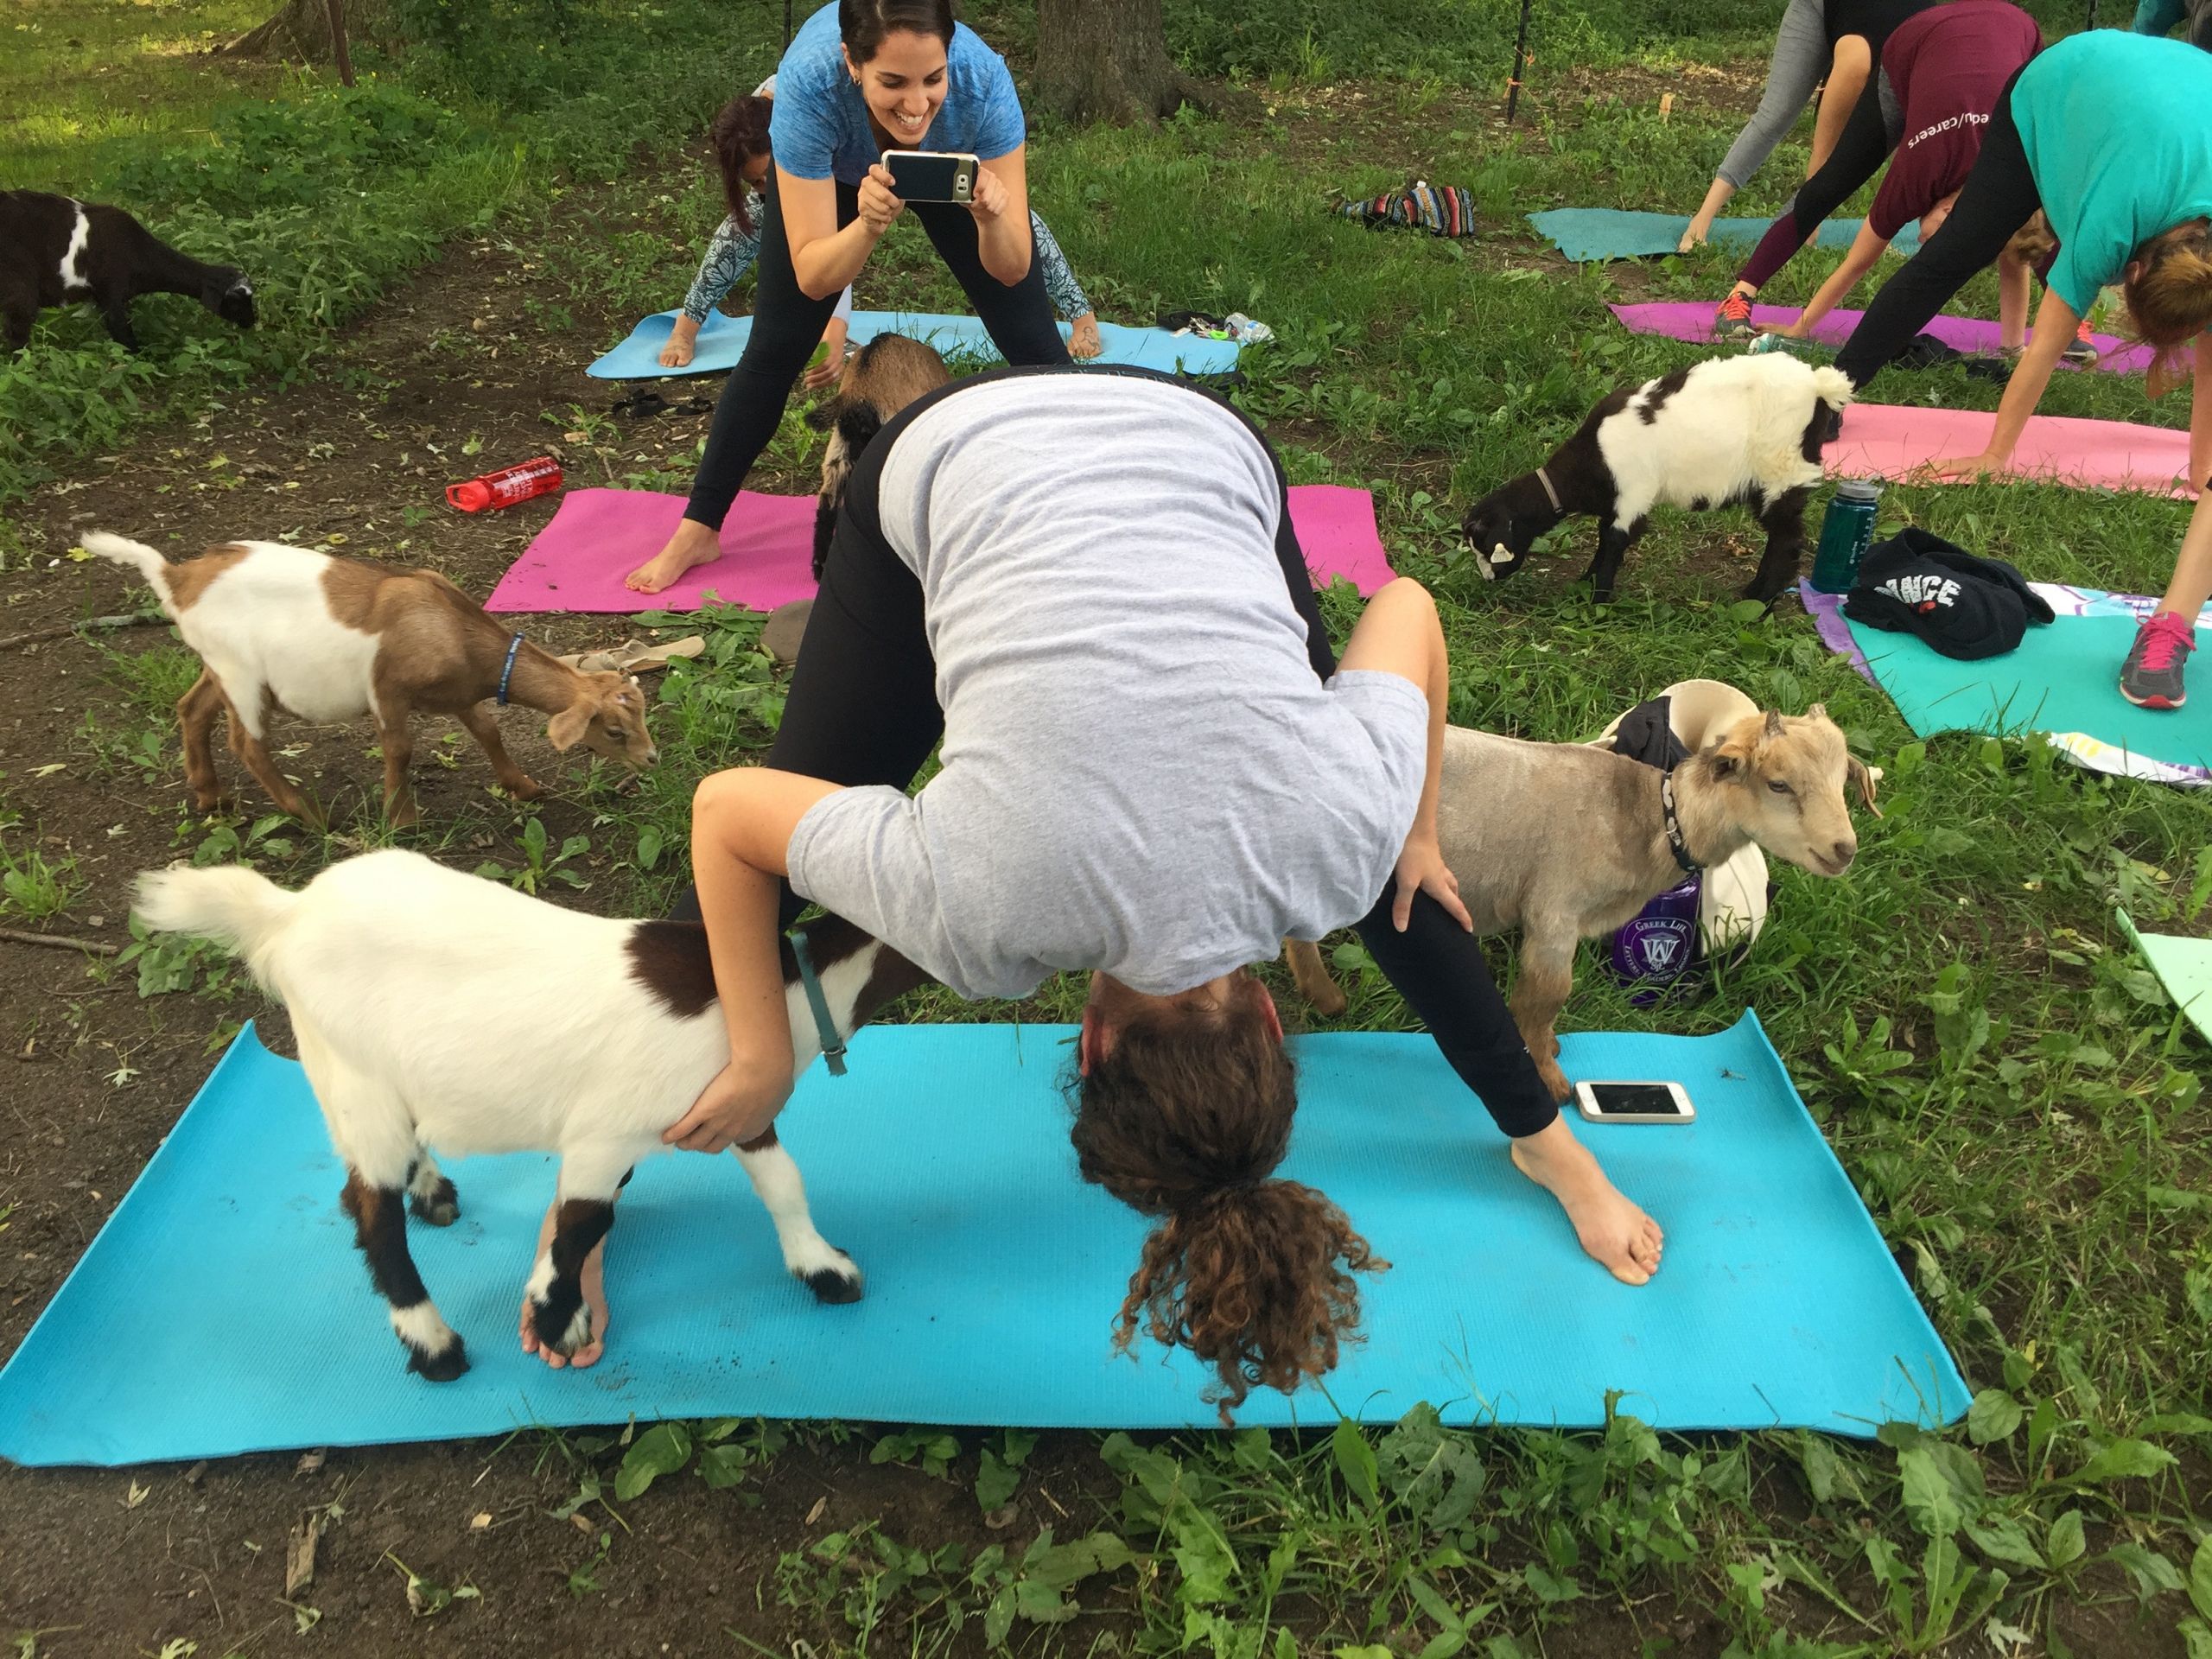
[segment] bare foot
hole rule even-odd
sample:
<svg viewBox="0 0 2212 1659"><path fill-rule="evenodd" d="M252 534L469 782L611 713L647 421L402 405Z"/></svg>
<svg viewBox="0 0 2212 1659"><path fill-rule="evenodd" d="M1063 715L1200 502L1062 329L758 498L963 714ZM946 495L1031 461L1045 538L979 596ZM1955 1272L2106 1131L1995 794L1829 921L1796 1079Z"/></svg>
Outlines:
<svg viewBox="0 0 2212 1659"><path fill-rule="evenodd" d="M570 1365L582 1369L595 1363L603 1354L610 1320L609 1309L604 1288L604 1238L588 1254L580 1277L585 1307L589 1313L591 1335L588 1343L566 1357L541 1344L533 1325L531 1300L526 1291L520 1306L519 1330L521 1347L525 1353L539 1355L550 1368L556 1370ZM543 1258L554 1233L558 1202L556 1198L543 1222L535 1260Z"/></svg>
<svg viewBox="0 0 2212 1659"><path fill-rule="evenodd" d="M1584 1250L1622 1282L1643 1286L1659 1270L1664 1235L1656 1222L1613 1187L1591 1153L1575 1138L1565 1118L1559 1118L1541 1133L1512 1141L1510 1156L1522 1173L1552 1193L1564 1208Z"/></svg>
<svg viewBox="0 0 2212 1659"><path fill-rule="evenodd" d="M718 558L721 552L718 532L704 524L688 518L680 521L677 530L660 553L626 576L626 586L632 590L647 594L663 592L690 569Z"/></svg>

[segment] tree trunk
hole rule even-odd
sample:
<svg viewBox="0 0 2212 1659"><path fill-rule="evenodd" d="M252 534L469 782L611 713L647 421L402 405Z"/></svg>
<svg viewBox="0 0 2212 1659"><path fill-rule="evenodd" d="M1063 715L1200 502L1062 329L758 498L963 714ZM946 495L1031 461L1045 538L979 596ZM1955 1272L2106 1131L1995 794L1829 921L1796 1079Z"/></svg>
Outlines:
<svg viewBox="0 0 2212 1659"><path fill-rule="evenodd" d="M315 64L331 61L336 54L332 28L333 0L286 0L273 16L220 48L226 54L246 56L298 56ZM342 11L347 32L354 38L375 38L387 20L385 0L342 0Z"/></svg>
<svg viewBox="0 0 2212 1659"><path fill-rule="evenodd" d="M1171 114L1193 93L1166 52L1160 0L1038 0L1035 96L1041 109L1070 123L1153 121Z"/></svg>

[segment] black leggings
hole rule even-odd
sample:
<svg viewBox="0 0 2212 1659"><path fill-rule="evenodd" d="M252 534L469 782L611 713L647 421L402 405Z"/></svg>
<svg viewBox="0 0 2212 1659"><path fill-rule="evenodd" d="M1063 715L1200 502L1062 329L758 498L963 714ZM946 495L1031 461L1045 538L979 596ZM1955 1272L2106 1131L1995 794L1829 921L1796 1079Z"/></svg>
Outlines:
<svg viewBox="0 0 2212 1659"><path fill-rule="evenodd" d="M772 170L763 191L762 226L757 257L755 310L746 350L724 385L684 517L719 530L746 477L779 424L786 400L836 308L836 294L818 300L808 296L797 283L781 214L775 174ZM1033 253L1025 278L1010 287L999 282L982 264L976 221L967 207L945 203L909 203L906 211L919 221L1009 365L1060 365L1071 360L1054 320L1041 265ZM857 187L839 182L835 186L840 229L857 218Z"/></svg>
<svg viewBox="0 0 2212 1659"><path fill-rule="evenodd" d="M908 785L944 733L920 584L881 534L877 498L884 461L906 424L938 400L990 379L1052 370L1007 368L963 379L918 399L870 442L852 473L777 734L766 765L844 785ZM1407 931L1394 929L1388 891L1357 926L1372 957L1429 1029L1459 1077L1478 1095L1506 1135L1522 1137L1546 1128L1558 1114L1497 988L1479 944L1426 893L1417 896ZM1335 672L1334 657L1288 512L1287 482L1269 446L1282 499L1275 550L1294 604L1306 624L1309 660L1324 680ZM787 928L805 906L785 882L779 919ZM696 918L696 898L687 894L677 913ZM1065 371L1147 374L1146 370Z"/></svg>
<svg viewBox="0 0 2212 1659"><path fill-rule="evenodd" d="M1830 215L1879 171L1897 144L1883 109L1884 74L1877 65L1824 164L1798 188L1789 208L1777 217L1743 270L1738 280L1762 289L1818 231Z"/></svg>
<svg viewBox="0 0 2212 1659"><path fill-rule="evenodd" d="M1861 393L1882 367L1891 362L1975 274L1994 263L2009 241L2043 206L2012 114L2011 99L2017 71L1999 95L1983 139L1980 154L1946 221L1910 261L1881 289L1835 361Z"/></svg>

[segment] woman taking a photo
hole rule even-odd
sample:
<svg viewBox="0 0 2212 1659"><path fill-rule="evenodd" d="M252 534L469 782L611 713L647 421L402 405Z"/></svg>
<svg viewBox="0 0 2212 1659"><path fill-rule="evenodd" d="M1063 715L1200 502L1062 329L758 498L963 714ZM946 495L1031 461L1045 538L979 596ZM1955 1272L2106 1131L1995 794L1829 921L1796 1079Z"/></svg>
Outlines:
<svg viewBox="0 0 2212 1659"><path fill-rule="evenodd" d="M1033 245L1026 187L1024 118L1005 62L950 13L950 0L838 0L817 11L795 35L779 67L771 132L773 162L765 181L753 326L744 353L724 387L685 514L666 547L627 578L633 590L658 593L688 569L719 556L719 529L747 473L777 428L788 395L829 321L841 291L852 283L893 221L912 211L1010 365L1069 362ZM893 193L880 155L887 149L968 151L980 159L971 203L906 203Z"/></svg>
<svg viewBox="0 0 2212 1659"><path fill-rule="evenodd" d="M2147 377L2157 397L2184 378L2184 353L2193 353L2195 378L2187 485L2204 492L2212 466L2212 55L2182 42L2102 29L2069 37L2047 48L2021 70L1993 114L1979 156L1944 226L1881 290L1836 359L1860 391L2040 208L2060 244L2031 340L2005 386L1989 444L1981 454L1934 464L1937 476L1964 479L2004 470L2053 372L2103 285L2120 284L2134 334L2158 352ZM2171 582L2119 671L2120 692L2139 707L2179 709L2196 615L2212 593L2212 491L2200 494Z"/></svg>

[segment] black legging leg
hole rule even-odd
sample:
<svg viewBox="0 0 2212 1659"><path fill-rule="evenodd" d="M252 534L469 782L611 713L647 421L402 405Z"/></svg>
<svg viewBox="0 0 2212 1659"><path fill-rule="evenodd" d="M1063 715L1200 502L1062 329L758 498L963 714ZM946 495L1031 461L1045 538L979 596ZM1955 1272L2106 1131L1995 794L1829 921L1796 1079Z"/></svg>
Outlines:
<svg viewBox="0 0 2212 1659"><path fill-rule="evenodd" d="M1033 255L1022 282L1010 286L999 282L981 263L977 226L972 213L964 207L942 203L910 204L909 210L919 221L1009 365L1020 366L1065 365L1072 361L1056 324L1040 260Z"/></svg>
<svg viewBox="0 0 2212 1659"><path fill-rule="evenodd" d="M1796 192L1790 207L1777 218L1744 268L1738 281L1762 289L1816 233L1831 213L1879 171L1892 149L1882 106L1880 72L1877 70L1869 79L1825 163Z"/></svg>
<svg viewBox="0 0 2212 1659"><path fill-rule="evenodd" d="M2011 111L2012 82L2008 82L1996 105L1977 159L1946 222L1910 261L1881 289L1835 361L1861 394L1883 366L1891 361L1975 274L1994 262L2011 238L2043 205Z"/></svg>
<svg viewBox="0 0 2212 1659"><path fill-rule="evenodd" d="M747 347L722 389L684 517L719 530L751 468L776 432L791 391L836 308L837 295L815 300L798 287L791 263L772 170L763 193L761 235L756 262L755 308ZM857 188L840 183L836 186L840 227L856 218Z"/></svg>

